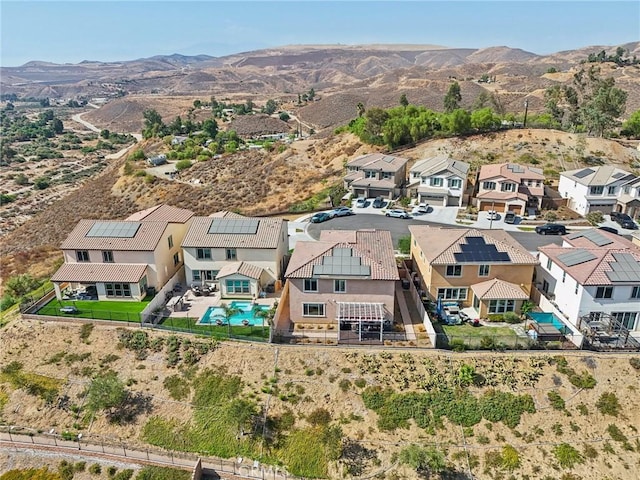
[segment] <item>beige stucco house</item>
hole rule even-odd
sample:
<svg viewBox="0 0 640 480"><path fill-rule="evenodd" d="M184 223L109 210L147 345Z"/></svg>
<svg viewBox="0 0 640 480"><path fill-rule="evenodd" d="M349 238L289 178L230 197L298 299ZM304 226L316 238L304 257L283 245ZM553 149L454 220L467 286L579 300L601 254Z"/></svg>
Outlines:
<svg viewBox="0 0 640 480"><path fill-rule="evenodd" d="M347 332L355 331L361 340L364 332L374 332L381 340L384 326L390 327L394 318L395 286L399 278L390 231L360 230L356 231L322 231L318 242L297 242L286 272L288 296L288 314L292 323L319 324L337 329L339 333L338 340L349 335Z"/></svg>
<svg viewBox="0 0 640 480"><path fill-rule="evenodd" d="M272 288L278 290L283 279L289 249L287 221L279 218L246 217L230 212L222 211L206 217L194 217L190 227L182 242L185 262L185 274L187 283L200 285L207 284L219 289L223 298L254 298L259 296L261 292Z"/></svg>
<svg viewBox="0 0 640 480"><path fill-rule="evenodd" d="M517 215L524 215L528 213L527 209L539 210L542 206L542 201L544 197L544 181L545 177L541 169L512 163L482 165L477 178L476 185L475 205L480 211L493 210L500 212L512 211Z"/></svg>
<svg viewBox="0 0 640 480"><path fill-rule="evenodd" d="M124 220L117 221L91 220L81 220L61 245L65 262L52 277L57 298L62 300L66 286L72 289L87 289L90 285L91 297L96 293L99 300L139 300L145 297L149 288L160 289L184 265L180 245L193 216L193 212L167 205L159 205L136 213Z"/></svg>
<svg viewBox="0 0 640 480"><path fill-rule="evenodd" d="M344 187L351 192L354 197L374 198L379 196L389 199L393 199L401 194L403 185L406 181L406 165L409 159L378 153L372 153L357 157L346 163L347 173L344 178Z"/></svg>
<svg viewBox="0 0 640 480"><path fill-rule="evenodd" d="M431 300L454 301L465 307L474 307L479 317L511 311L519 312L523 301L530 298L534 269L538 262L536 258L528 252L507 233L501 230L454 229L415 225L410 225L409 229L411 233L411 256L414 267L418 271L421 288Z"/></svg>
<svg viewBox="0 0 640 480"><path fill-rule="evenodd" d="M467 187L467 175L469 167L468 163L453 159L445 155L441 155L420 160L410 168L408 191L410 197L417 198L418 203L427 203L440 206L456 206L461 207L463 203L464 193Z"/></svg>

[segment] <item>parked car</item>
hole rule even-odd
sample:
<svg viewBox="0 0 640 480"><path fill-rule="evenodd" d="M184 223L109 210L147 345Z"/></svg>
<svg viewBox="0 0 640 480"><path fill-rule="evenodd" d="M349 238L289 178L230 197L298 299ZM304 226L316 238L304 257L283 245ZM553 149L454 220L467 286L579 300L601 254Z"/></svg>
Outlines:
<svg viewBox="0 0 640 480"><path fill-rule="evenodd" d="M366 205L366 198L362 197L359 197L356 201L355 206L358 208L364 208Z"/></svg>
<svg viewBox="0 0 640 480"><path fill-rule="evenodd" d="M327 212L320 212L315 214L310 218L311 223L321 223L328 220L332 218Z"/></svg>
<svg viewBox="0 0 640 480"><path fill-rule="evenodd" d="M405 219L409 219L410 217L409 213L403 210L397 209L394 209L387 211L385 215L388 217L392 217Z"/></svg>
<svg viewBox="0 0 640 480"><path fill-rule="evenodd" d="M516 219L516 215L515 212L511 211L507 211L504 218L504 222L510 224L511 224L515 223Z"/></svg>
<svg viewBox="0 0 640 480"><path fill-rule="evenodd" d="M549 223L548 224L536 226L535 229L536 233L542 235L566 235L566 228L564 225Z"/></svg>
<svg viewBox="0 0 640 480"><path fill-rule="evenodd" d="M494 210L488 210L487 213L487 219L490 220L499 220L500 217L498 213Z"/></svg>
<svg viewBox="0 0 640 480"><path fill-rule="evenodd" d="M379 196L375 198L372 204L373 207L376 208L383 208L385 205L385 203L382 197Z"/></svg>
<svg viewBox="0 0 640 480"><path fill-rule="evenodd" d="M619 224L622 228L629 229L634 229L638 228L636 224L632 218L627 214L617 212L613 212L611 215L612 220Z"/></svg>
<svg viewBox="0 0 640 480"><path fill-rule="evenodd" d="M598 227L599 230L601 230L618 235L619 233L617 229L610 227L604 226Z"/></svg>
<svg viewBox="0 0 640 480"><path fill-rule="evenodd" d="M330 217L338 217L345 216L354 215L354 213L351 208L347 207L339 207L329 212Z"/></svg>
<svg viewBox="0 0 640 480"><path fill-rule="evenodd" d="M418 215L427 214L428 212L428 204L426 203L420 203L414 208L413 213Z"/></svg>

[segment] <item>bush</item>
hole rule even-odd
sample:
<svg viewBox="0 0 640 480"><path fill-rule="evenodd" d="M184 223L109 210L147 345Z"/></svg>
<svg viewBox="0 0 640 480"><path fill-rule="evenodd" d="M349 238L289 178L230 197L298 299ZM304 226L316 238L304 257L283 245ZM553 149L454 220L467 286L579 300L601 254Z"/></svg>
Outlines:
<svg viewBox="0 0 640 480"><path fill-rule="evenodd" d="M332 420L331 415L329 411L323 408L318 408L313 411L307 416L307 420L311 425L318 426L325 426L329 424Z"/></svg>
<svg viewBox="0 0 640 480"><path fill-rule="evenodd" d="M506 312L503 316L505 322L512 324L520 323L522 321L521 320L518 314L514 312Z"/></svg>
<svg viewBox="0 0 640 480"><path fill-rule="evenodd" d="M552 407L556 410L564 410L565 408L565 402L562 398L557 392L553 391L549 391L547 395Z"/></svg>
<svg viewBox="0 0 640 480"><path fill-rule="evenodd" d="M39 177L34 181L34 185L36 189L40 190L44 190L50 186L50 180L46 177Z"/></svg>
<svg viewBox="0 0 640 480"><path fill-rule="evenodd" d="M573 468L576 464L580 464L584 462L584 458L582 456L579 451L572 446L566 443L562 443L553 448L553 453L560 466L564 468Z"/></svg>
<svg viewBox="0 0 640 480"><path fill-rule="evenodd" d="M177 171L181 171L189 168L192 166L192 162L189 160L180 160L175 164L175 168Z"/></svg>
<svg viewBox="0 0 640 480"><path fill-rule="evenodd" d="M510 445L505 445L502 450L501 463L503 468L509 471L513 471L520 466L520 460L518 451Z"/></svg>
<svg viewBox="0 0 640 480"><path fill-rule="evenodd" d="M97 463L93 464L89 467L89 472L94 475L98 475L102 473L101 465Z"/></svg>
<svg viewBox="0 0 640 480"><path fill-rule="evenodd" d="M621 407L618 400L616 395L612 392L606 392L601 395L596 403L596 407L602 414L606 415L610 415L616 417L619 415Z"/></svg>
<svg viewBox="0 0 640 480"><path fill-rule="evenodd" d="M588 222L593 226L596 226L604 221L604 218L602 212L598 211L594 211L587 213L585 217Z"/></svg>
<svg viewBox="0 0 640 480"><path fill-rule="evenodd" d="M631 357L629 360L630 365L635 369L638 370L640 370L640 357Z"/></svg>
<svg viewBox="0 0 640 480"><path fill-rule="evenodd" d="M133 160L143 160L147 157L146 156L143 150L139 148L135 150L134 150L130 157Z"/></svg>
<svg viewBox="0 0 640 480"><path fill-rule="evenodd" d="M467 346L462 339L456 338L453 339L449 341L449 346L453 351L458 352L462 352L466 350Z"/></svg>

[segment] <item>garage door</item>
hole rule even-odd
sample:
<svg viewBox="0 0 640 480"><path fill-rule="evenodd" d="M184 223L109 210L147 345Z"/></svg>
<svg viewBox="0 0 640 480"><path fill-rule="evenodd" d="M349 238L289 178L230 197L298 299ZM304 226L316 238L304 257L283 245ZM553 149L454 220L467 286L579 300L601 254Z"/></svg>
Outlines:
<svg viewBox="0 0 640 480"><path fill-rule="evenodd" d="M517 215L521 215L522 213L522 206L520 205L509 205L507 209L508 210L512 211Z"/></svg>
<svg viewBox="0 0 640 480"><path fill-rule="evenodd" d="M387 190L374 189L370 189L369 192L369 197L373 198L376 197L380 196L384 198L388 198L390 197L389 193L391 193Z"/></svg>
<svg viewBox="0 0 640 480"><path fill-rule="evenodd" d="M492 210L492 209L496 211L503 212L505 211L505 203L497 202L481 202L479 210L484 211Z"/></svg>
<svg viewBox="0 0 640 480"><path fill-rule="evenodd" d="M603 213L604 214L608 214L612 212L613 210L614 205L610 204L599 205L597 204L591 204L589 207L589 212L599 211Z"/></svg>
<svg viewBox="0 0 640 480"><path fill-rule="evenodd" d="M460 198L458 197L448 197L447 202L447 206L459 206Z"/></svg>

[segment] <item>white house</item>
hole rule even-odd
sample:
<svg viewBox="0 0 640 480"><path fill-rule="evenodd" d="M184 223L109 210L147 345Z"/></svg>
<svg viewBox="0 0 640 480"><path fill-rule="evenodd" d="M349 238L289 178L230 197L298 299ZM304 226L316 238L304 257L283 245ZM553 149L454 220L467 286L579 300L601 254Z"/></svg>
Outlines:
<svg viewBox="0 0 640 480"><path fill-rule="evenodd" d="M562 246L550 245L539 248L540 254L535 284L542 293L552 300L568 322L578 327L585 321L616 321L633 335L640 338L640 247L622 237L602 230L591 229L564 236Z"/></svg>
<svg viewBox="0 0 640 480"><path fill-rule="evenodd" d="M410 170L408 190L411 197L417 198L418 202L422 202L445 206L462 206L464 194L467 186L467 175L470 164L445 156L437 156L417 161Z"/></svg>
<svg viewBox="0 0 640 480"><path fill-rule="evenodd" d="M627 212L628 208L634 208L633 214L639 211L640 201L638 179L635 175L612 165L603 165L561 172L558 188L560 195L567 200L567 206L581 215L585 215L590 212L597 211L607 214L615 210Z"/></svg>
<svg viewBox="0 0 640 480"><path fill-rule="evenodd" d="M222 297L257 297L262 291L270 288L279 289L284 276L289 246L287 220L276 218L245 217L231 212L219 212L207 217L195 217L182 243L185 265L185 276L188 284L205 284L219 286Z"/></svg>

